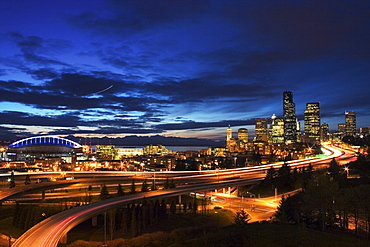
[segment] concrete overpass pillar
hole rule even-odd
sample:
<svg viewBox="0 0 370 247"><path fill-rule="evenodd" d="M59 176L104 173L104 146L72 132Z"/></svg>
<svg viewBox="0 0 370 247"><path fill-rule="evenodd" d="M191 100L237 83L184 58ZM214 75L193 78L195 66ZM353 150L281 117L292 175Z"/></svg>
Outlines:
<svg viewBox="0 0 370 247"><path fill-rule="evenodd" d="M97 226L97 216L95 216L91 218L92 222L92 226L94 227Z"/></svg>
<svg viewBox="0 0 370 247"><path fill-rule="evenodd" d="M62 244L66 244L67 242L67 233L65 233L65 235L60 239L60 243Z"/></svg>
<svg viewBox="0 0 370 247"><path fill-rule="evenodd" d="M178 198L178 203L181 204L182 204L181 195L179 195Z"/></svg>

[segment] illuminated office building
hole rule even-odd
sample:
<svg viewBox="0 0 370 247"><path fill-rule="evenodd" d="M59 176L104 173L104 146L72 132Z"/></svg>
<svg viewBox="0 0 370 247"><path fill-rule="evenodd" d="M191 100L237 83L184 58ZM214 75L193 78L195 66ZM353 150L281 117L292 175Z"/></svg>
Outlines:
<svg viewBox="0 0 370 247"><path fill-rule="evenodd" d="M241 142L247 143L248 141L248 129L243 128L239 128L241 129L238 129L238 140Z"/></svg>
<svg viewBox="0 0 370 247"><path fill-rule="evenodd" d="M315 103L307 103L306 105L306 109L304 113L304 132L307 137L313 138L317 139L320 138L320 106L319 102Z"/></svg>
<svg viewBox="0 0 370 247"><path fill-rule="evenodd" d="M255 120L255 140L260 141L267 141L267 119L265 118L258 118L256 119Z"/></svg>
<svg viewBox="0 0 370 247"><path fill-rule="evenodd" d="M340 123L342 124L338 124L338 136L339 138L343 138L346 134L346 128L347 130L346 126L348 126L344 123Z"/></svg>
<svg viewBox="0 0 370 247"><path fill-rule="evenodd" d="M230 126L227 129L226 147L227 148L229 152L236 152L238 148L238 146L237 139L233 139L232 136L232 130Z"/></svg>
<svg viewBox="0 0 370 247"><path fill-rule="evenodd" d="M227 128L227 136L226 140L229 141L232 139L232 130L230 126Z"/></svg>
<svg viewBox="0 0 370 247"><path fill-rule="evenodd" d="M293 96L292 92L288 91L284 91L283 96L283 103L284 133L284 138L285 142L289 143L298 141L297 140L297 120L295 110L295 104L293 101Z"/></svg>
<svg viewBox="0 0 370 247"><path fill-rule="evenodd" d="M351 111L349 112L345 112L345 116L346 130L346 134L347 136L351 136L355 134L356 132L356 117L355 112Z"/></svg>
<svg viewBox="0 0 370 247"><path fill-rule="evenodd" d="M284 120L285 119L276 117L275 114L271 117L270 129L269 142L273 144L279 144L284 143Z"/></svg>
<svg viewBox="0 0 370 247"><path fill-rule="evenodd" d="M365 135L369 135L370 133L370 127L361 127L360 130L360 134Z"/></svg>
<svg viewBox="0 0 370 247"><path fill-rule="evenodd" d="M321 142L325 142L329 140L329 125L327 123L323 123L320 127L320 140Z"/></svg>

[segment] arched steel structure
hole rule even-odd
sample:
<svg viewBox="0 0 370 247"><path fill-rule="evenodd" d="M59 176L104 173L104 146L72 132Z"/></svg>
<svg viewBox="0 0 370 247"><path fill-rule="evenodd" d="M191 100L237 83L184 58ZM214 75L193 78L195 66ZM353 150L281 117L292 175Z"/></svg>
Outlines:
<svg viewBox="0 0 370 247"><path fill-rule="evenodd" d="M48 136L35 136L33 137L25 138L17 141L10 144L9 147L16 148L17 148L34 145L57 145L64 146L72 148L81 148L82 146L78 143L68 139L60 137Z"/></svg>

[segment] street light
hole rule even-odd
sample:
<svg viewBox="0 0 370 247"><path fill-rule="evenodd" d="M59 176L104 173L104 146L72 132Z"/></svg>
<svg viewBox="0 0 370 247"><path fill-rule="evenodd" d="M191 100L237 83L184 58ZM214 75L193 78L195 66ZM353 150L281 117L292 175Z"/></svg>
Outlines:
<svg viewBox="0 0 370 247"><path fill-rule="evenodd" d="M349 169L350 168L346 167L344 169L347 174L347 179L349 176Z"/></svg>

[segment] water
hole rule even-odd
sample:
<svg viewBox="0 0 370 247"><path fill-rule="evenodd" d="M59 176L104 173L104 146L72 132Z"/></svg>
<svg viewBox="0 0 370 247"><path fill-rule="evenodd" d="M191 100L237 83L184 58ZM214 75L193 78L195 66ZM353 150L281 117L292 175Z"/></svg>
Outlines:
<svg viewBox="0 0 370 247"><path fill-rule="evenodd" d="M173 151L179 152L186 151L198 151L202 149L206 149L207 151L208 147L209 146L166 146L167 149Z"/></svg>

